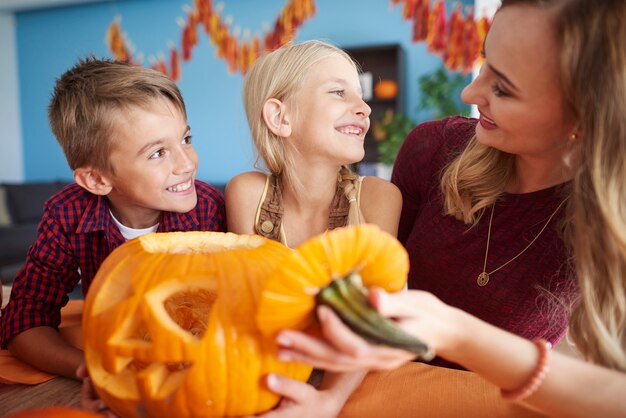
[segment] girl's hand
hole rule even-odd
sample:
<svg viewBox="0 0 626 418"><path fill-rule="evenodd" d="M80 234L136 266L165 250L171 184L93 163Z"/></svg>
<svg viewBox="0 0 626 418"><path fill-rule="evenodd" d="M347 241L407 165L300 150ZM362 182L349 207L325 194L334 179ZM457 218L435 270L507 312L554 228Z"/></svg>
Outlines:
<svg viewBox="0 0 626 418"><path fill-rule="evenodd" d="M84 363L82 363L78 368L76 372L77 377L82 380L82 385L80 395L81 407L86 410L110 418L117 418L117 416L111 412L103 401L99 397L94 388Z"/></svg>
<svg viewBox="0 0 626 418"><path fill-rule="evenodd" d="M277 407L271 411L257 416L261 418L298 418L302 417L317 418L333 418L338 415L343 405L343 402L338 402L332 392L327 390L319 390L311 385L279 375L271 374L266 379L267 386L275 393L283 397Z"/></svg>
<svg viewBox="0 0 626 418"><path fill-rule="evenodd" d="M323 339L319 339L297 331L285 330L278 334L277 341L280 346L279 357L283 360L294 360L308 363L317 368L341 372L359 370L376 370L393 369L414 358L415 354L402 350L369 343L349 329L330 308L321 305L318 309L318 316L322 331ZM379 289L371 289L369 295L370 301L384 317L393 318L403 330L425 341L439 354L449 359L447 353L454 353L458 337L462 331L458 321L459 311L446 305L430 293L413 290L391 294Z"/></svg>

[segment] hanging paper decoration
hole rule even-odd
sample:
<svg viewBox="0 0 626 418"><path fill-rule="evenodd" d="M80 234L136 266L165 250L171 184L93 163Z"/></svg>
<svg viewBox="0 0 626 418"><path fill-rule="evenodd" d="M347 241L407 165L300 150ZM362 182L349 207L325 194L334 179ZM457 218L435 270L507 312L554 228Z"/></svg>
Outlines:
<svg viewBox="0 0 626 418"><path fill-rule="evenodd" d="M413 22L413 31L412 42L418 42L424 41L427 39L428 31L428 24L430 13L430 0L414 0L416 1L414 9L412 16Z"/></svg>
<svg viewBox="0 0 626 418"><path fill-rule="evenodd" d="M158 59L149 58L150 66L167 75L175 81L181 80L181 61L186 62L191 59L193 50L198 44L198 28L202 29L216 49L216 55L226 61L229 73L241 72L245 74L256 59L262 54L276 49L292 40L303 23L315 14L315 0L288 0L271 28L266 30L262 37L256 35L251 38L247 29L243 31L243 39L239 38L240 28L230 29L231 19L222 19L223 3L214 6L212 0L194 0L194 7L185 6L186 18L179 18L178 22L181 27L181 44L178 50L173 44L169 46L169 67L162 53L158 53ZM133 50L121 27L121 17L116 17L107 29L106 42L110 51L115 59L139 65L143 61L133 54Z"/></svg>
<svg viewBox="0 0 626 418"><path fill-rule="evenodd" d="M116 59L127 62L133 62L131 53L124 38L120 25L121 17L117 16L113 21L109 27L106 36L106 42L110 50Z"/></svg>
<svg viewBox="0 0 626 418"><path fill-rule="evenodd" d="M466 16L463 16L463 6L459 3L455 3L453 10L447 18L445 0L403 0L390 0L392 6L402 5L402 15L404 19L412 22L412 42L425 42L429 51L441 56L446 67L452 71L461 71L465 73L471 72L476 61L480 59L480 51L492 21L484 14L479 20L475 20L473 7L469 6L466 9Z"/></svg>
<svg viewBox="0 0 626 418"><path fill-rule="evenodd" d="M482 41L486 35L486 30L482 37L478 34L477 23L474 16L474 8L470 6L467 9L467 15L463 24L462 53L463 52L462 69L464 73L468 73L472 71L474 63L481 58L480 53L482 46Z"/></svg>

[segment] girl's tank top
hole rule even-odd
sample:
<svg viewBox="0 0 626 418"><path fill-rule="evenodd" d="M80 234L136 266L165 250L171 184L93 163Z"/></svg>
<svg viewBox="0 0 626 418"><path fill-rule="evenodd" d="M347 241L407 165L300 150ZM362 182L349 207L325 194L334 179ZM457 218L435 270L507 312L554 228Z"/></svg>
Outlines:
<svg viewBox="0 0 626 418"><path fill-rule="evenodd" d="M269 173L266 178L265 186L256 212L255 223L255 229L256 233L265 237L282 243L287 246L286 237L282 225L282 219L284 212L282 204L282 190L279 178ZM338 182L337 187L331 204L328 225L328 229L333 229L346 226L348 222L349 202L343 191L343 189ZM360 196L362 177L360 177L356 183L357 196L357 205L360 205Z"/></svg>

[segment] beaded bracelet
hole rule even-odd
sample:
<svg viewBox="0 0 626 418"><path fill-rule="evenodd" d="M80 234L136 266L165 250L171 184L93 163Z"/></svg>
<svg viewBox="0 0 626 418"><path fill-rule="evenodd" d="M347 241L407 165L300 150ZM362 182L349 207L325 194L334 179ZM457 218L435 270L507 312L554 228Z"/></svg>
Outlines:
<svg viewBox="0 0 626 418"><path fill-rule="evenodd" d="M536 366L532 374L524 384L518 388L513 390L507 390L501 389L501 394L504 399L519 401L527 398L535 392L539 388L546 376L549 370L549 360L552 344L544 339L535 339L533 342L539 350L539 358Z"/></svg>

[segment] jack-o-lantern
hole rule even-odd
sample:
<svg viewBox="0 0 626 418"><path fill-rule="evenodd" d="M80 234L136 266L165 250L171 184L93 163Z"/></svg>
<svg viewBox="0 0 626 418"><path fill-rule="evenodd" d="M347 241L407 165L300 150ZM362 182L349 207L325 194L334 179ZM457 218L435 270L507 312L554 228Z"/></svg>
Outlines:
<svg viewBox="0 0 626 418"><path fill-rule="evenodd" d="M234 416L254 414L271 409L280 398L262 385L262 377L270 372L305 381L312 368L302 364L279 361L276 357L277 347L272 338L262 336L254 320L260 293L269 274L291 251L281 244L256 236L209 232L169 233L149 234L128 242L116 249L103 263L87 295L83 316L85 358L90 376L99 395L113 412L123 417L159 417Z"/></svg>

